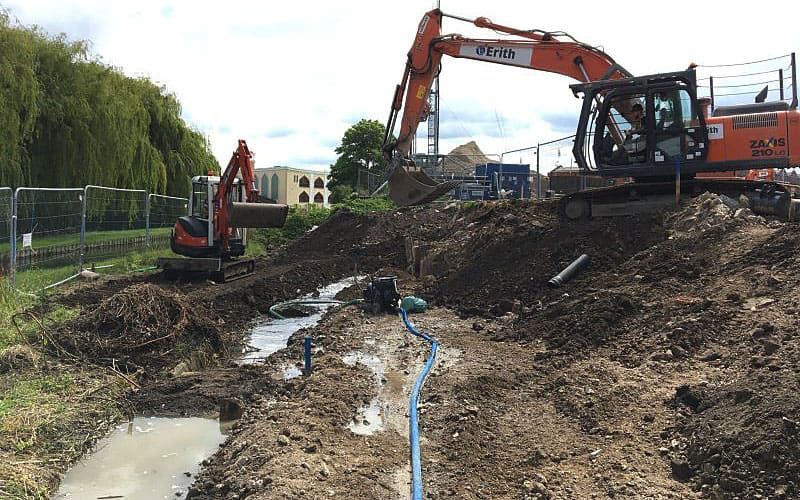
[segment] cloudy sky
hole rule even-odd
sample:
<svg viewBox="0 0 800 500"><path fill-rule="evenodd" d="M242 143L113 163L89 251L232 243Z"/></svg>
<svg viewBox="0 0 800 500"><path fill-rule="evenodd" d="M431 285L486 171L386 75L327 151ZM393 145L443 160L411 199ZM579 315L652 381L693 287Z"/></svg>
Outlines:
<svg viewBox="0 0 800 500"><path fill-rule="evenodd" d="M436 3L429 0L252 1L202 2L187 0L108 1L104 0L0 0L0 4L22 25L38 25L52 33L66 33L70 38L91 40L94 54L129 75L148 77L178 95L186 121L207 135L220 162L225 165L238 138L246 138L261 165L288 165L306 168L327 168L336 158L334 151L346 129L363 117L386 122L394 86L398 83L419 19ZM441 0L443 11L469 18L484 16L519 29L565 30L580 40L601 47L635 75L678 70L693 62L704 64L735 63L785 54L800 48L800 12L794 2L778 1L762 5L675 0L656 9L646 2L601 4L594 1L548 2ZM563 76L466 60L445 59L441 77L441 152L474 139L487 154L495 155L573 134L580 103L569 91L570 80ZM444 32L489 39L498 35L463 22L445 19ZM542 156L543 169L548 171L559 158L555 147ZM531 153L506 154L505 161L536 162ZM560 161L569 163L569 145L564 145ZM427 132L424 122L418 131Z"/></svg>

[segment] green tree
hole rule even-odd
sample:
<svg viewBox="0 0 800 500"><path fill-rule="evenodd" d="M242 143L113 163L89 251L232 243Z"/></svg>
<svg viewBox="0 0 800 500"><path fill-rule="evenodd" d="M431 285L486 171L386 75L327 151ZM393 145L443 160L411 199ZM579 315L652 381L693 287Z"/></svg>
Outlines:
<svg viewBox="0 0 800 500"><path fill-rule="evenodd" d="M331 165L331 169L329 186L332 190L338 186L348 186L354 191L357 187L359 170L364 170L373 173L382 174L386 166L382 151L382 147L385 128L381 123L375 120L362 119L349 128L344 134L341 145L334 150L339 156L334 165Z"/></svg>

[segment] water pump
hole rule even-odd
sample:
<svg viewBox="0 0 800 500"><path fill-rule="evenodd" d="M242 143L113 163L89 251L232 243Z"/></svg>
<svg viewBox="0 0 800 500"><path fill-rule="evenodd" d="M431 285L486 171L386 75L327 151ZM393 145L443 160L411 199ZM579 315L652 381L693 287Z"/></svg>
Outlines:
<svg viewBox="0 0 800 500"><path fill-rule="evenodd" d="M363 291L364 305L364 309L375 314L383 312L395 313L400 296L397 287L397 276L382 276L384 277L373 278Z"/></svg>

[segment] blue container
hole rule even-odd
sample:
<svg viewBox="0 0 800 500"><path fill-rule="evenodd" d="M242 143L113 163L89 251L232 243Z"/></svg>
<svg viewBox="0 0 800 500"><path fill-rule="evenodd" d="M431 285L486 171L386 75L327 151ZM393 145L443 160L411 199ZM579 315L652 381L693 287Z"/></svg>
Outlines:
<svg viewBox="0 0 800 500"><path fill-rule="evenodd" d="M530 198L531 194L530 175L530 164L514 164L502 163L502 179L500 179L500 185L503 190L511 193L506 195L505 198ZM501 163L489 163L481 165L476 165L475 177L485 177L489 179L496 179L500 177ZM492 191L496 191L496 185L493 181Z"/></svg>

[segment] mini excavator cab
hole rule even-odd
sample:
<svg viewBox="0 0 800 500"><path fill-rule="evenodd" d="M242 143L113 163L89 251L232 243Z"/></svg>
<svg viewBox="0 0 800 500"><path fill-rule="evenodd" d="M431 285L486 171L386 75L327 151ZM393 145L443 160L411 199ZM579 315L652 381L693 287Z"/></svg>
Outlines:
<svg viewBox="0 0 800 500"><path fill-rule="evenodd" d="M218 244L215 246L215 231L213 225L214 215L214 200L219 189L220 177L208 175L204 176L196 176L192 178L192 191L189 203L189 216L179 217L177 224L191 237L199 239L191 244L181 245L181 241L172 240L173 251L179 254L194 257L208 257L218 255L219 251ZM232 233L229 241L230 249L229 256L236 257L244 254L246 243L246 228L231 228ZM231 194L231 201L240 202L245 200L244 184L238 179L234 179ZM180 240L187 239L187 235L181 235Z"/></svg>
<svg viewBox="0 0 800 500"><path fill-rule="evenodd" d="M643 180L667 179L673 177L677 166L688 178L698 171L707 170L708 134L702 110L697 101L694 69L682 72L661 74L571 85L576 95L583 94L584 101L580 118L573 152L578 163L585 172L594 171L606 177L632 177Z"/></svg>

